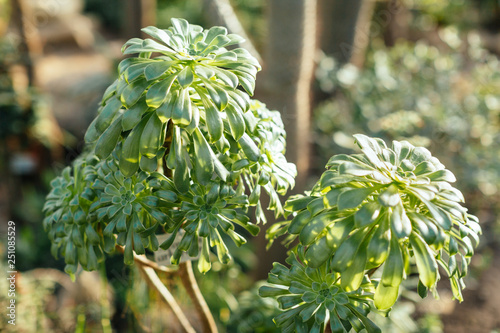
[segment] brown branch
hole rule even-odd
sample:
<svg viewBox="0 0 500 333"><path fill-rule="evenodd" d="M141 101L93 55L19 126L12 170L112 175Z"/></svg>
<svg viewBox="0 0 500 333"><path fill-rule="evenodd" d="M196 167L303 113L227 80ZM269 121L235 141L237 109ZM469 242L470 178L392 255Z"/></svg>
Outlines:
<svg viewBox="0 0 500 333"><path fill-rule="evenodd" d="M153 268L140 264L138 266L141 271L144 275L148 283L154 287L163 299L169 306L175 315L185 332L192 333L197 333L191 325L172 295L160 279Z"/></svg>
<svg viewBox="0 0 500 333"><path fill-rule="evenodd" d="M149 284L153 286L167 303L179 320L186 331L191 332L188 328L192 327L186 319L188 326L181 321L185 318L184 314L166 287L161 281L155 271L160 271L172 276L178 275L182 283L194 305L201 321L203 332L218 333L218 330L212 314L200 290L193 272L191 261L180 263L178 270L174 270L158 264L148 259L143 255L137 255L134 251L134 260L139 268L145 275ZM124 253L124 247L116 244L116 248L119 252Z"/></svg>
<svg viewBox="0 0 500 333"><path fill-rule="evenodd" d="M180 263L178 273L180 277L181 281L185 288L189 296L193 302L200 317L203 328L203 332L217 333L218 330L213 317L207 304L200 290L193 272L191 260L186 262Z"/></svg>
<svg viewBox="0 0 500 333"><path fill-rule="evenodd" d="M185 331L189 333L194 333L196 332L187 319L182 310L175 300L173 296L162 282L156 273L157 270L169 274L178 274L178 271L170 269L164 266L161 266L154 262L148 259L143 255L137 255L134 251L134 260L138 267L145 277L148 284L155 288L156 290L171 309ZM116 244L116 248L119 252L124 253L124 247Z"/></svg>

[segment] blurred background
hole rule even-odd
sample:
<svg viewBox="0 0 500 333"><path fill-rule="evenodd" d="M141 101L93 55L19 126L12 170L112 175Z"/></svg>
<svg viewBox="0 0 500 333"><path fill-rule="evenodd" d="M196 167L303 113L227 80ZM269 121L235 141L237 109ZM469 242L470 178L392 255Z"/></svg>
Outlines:
<svg viewBox="0 0 500 333"><path fill-rule="evenodd" d="M83 147L83 134L96 113L102 93L117 75L116 66L123 57L119 49L127 39L141 36L140 28L151 24L165 29L173 16L204 26L222 25L248 39L243 45L261 61L264 70L258 75L256 97L281 112L288 134L287 157L297 164L299 174L294 193L299 193L316 182L330 155L355 151L352 134L362 133L387 140L407 140L415 145L428 147L458 178L457 187L464 193L468 209L481 219L483 231L482 241L473 259L462 304L452 301L447 280L439 285L440 301L431 297L421 300L415 292L416 281L409 279L402 297L388 319L373 317L385 332L500 332L500 222L497 217L500 203L500 0L106 0L0 0L0 256L0 271L7 271L5 259L7 220L15 221L17 235L17 324L15 328L0 319L0 332L180 332L172 314L133 267L125 267L119 255L109 258L99 272L82 272L74 284L63 271L64 262L51 257L49 241L42 227L42 207L52 179L79 154ZM278 332L271 319L279 310L272 300L259 298L257 291L259 281L265 279L273 261L283 261L285 250L275 243L267 253L263 231L248 247L230 249L236 259L227 267L214 262L212 271L199 279L200 286L222 332ZM177 281L161 276L186 312L196 316L187 296ZM0 279L0 309L7 305L7 279Z"/></svg>

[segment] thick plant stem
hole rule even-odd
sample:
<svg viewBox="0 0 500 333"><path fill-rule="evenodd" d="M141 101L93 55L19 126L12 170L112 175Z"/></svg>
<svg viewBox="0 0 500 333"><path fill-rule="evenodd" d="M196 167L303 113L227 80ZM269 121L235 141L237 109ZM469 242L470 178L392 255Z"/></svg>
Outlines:
<svg viewBox="0 0 500 333"><path fill-rule="evenodd" d="M218 331L216 324L208 306L200 290L193 272L191 260L180 264L178 273L181 279L181 281L195 306L201 320L203 328L203 332L217 333Z"/></svg>
<svg viewBox="0 0 500 333"><path fill-rule="evenodd" d="M175 315L185 332L192 333L197 333L191 325L172 295L160 279L153 268L146 266L142 265L138 265L139 269L143 272L149 284L153 286L156 289L163 299L169 306Z"/></svg>

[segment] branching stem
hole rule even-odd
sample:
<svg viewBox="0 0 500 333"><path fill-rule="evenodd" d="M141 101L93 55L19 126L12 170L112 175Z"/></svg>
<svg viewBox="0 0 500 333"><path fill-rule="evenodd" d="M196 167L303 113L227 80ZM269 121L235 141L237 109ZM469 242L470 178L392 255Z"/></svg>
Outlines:
<svg viewBox="0 0 500 333"><path fill-rule="evenodd" d="M172 295L160 279L153 268L143 265L139 264L138 267L144 274L147 280L147 282L155 288L162 298L169 306L175 315L179 322L183 328L187 333L197 333L191 325Z"/></svg>
<svg viewBox="0 0 500 333"><path fill-rule="evenodd" d="M193 272L191 260L186 262L180 263L178 273L182 283L195 306L201 320L203 327L203 332L217 333L218 330L213 317L207 304L200 290Z"/></svg>

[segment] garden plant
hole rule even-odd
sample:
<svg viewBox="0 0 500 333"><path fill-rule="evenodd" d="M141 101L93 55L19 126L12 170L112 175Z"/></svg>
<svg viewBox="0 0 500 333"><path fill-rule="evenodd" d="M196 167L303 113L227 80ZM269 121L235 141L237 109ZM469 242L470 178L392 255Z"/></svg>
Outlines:
<svg viewBox="0 0 500 333"><path fill-rule="evenodd" d="M243 48L227 48L243 41L220 26L205 30L182 19L172 19L172 27L165 29L147 27L142 30L152 38L129 40L123 47L123 54L136 56L124 59L118 66L118 79L105 91L96 117L85 134L85 151L51 183L52 189L46 200L44 226L52 243L53 256L64 256L67 273L75 277L79 266L86 270L95 270L104 265L105 253L123 252L124 263L141 267L151 283L169 304L185 330L195 331L153 270L178 274L202 317L203 331L217 331L191 271L191 260L196 260L200 273L210 271L212 259L225 264L232 260L226 242L240 246L259 231L258 224L266 221L260 197L264 191L269 197L268 209L290 220L272 225L268 234L271 239L284 235L291 248L287 265L275 264L268 281L259 291L263 297L276 297L283 311L273 321L285 332L322 332L329 326L333 332L365 329L372 333L379 330L366 316L371 309L386 314L398 298L400 282L414 272L420 277L419 292L423 297L430 289L434 294L440 265L450 280L454 297L462 301L463 280L480 230L477 219L461 206L463 195L449 184L455 177L426 149L395 141L390 149L383 141L360 135L354 136L363 154L333 156L320 180L307 195L291 197L283 207L279 200L294 184L297 169L285 159L285 131L279 113L252 99L259 63ZM161 266L145 257L161 249L172 249L171 267ZM249 218L249 207L255 207L255 222ZM160 243L157 236L167 234L166 240Z"/></svg>

